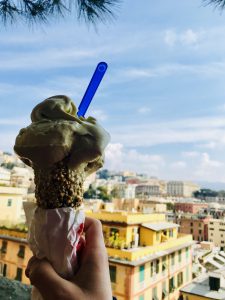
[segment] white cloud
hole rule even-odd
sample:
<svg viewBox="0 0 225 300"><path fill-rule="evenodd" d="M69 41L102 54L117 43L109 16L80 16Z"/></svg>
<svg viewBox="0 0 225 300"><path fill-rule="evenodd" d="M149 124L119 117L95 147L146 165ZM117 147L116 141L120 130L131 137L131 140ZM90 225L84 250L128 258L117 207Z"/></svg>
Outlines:
<svg viewBox="0 0 225 300"><path fill-rule="evenodd" d="M151 112L151 108L144 106L142 108L141 106L138 110L138 113L143 114L149 114L147 113Z"/></svg>
<svg viewBox="0 0 225 300"><path fill-rule="evenodd" d="M111 170L133 170L137 172L145 172L149 174L153 174L157 175L160 171L160 169L164 164L164 159L162 156L158 155L147 154L143 154L139 152L135 149L127 149L120 143L112 143L107 146L105 153L105 166Z"/></svg>
<svg viewBox="0 0 225 300"><path fill-rule="evenodd" d="M178 161L171 163L170 166L175 169L181 169L186 168L187 165L185 161Z"/></svg>
<svg viewBox="0 0 225 300"><path fill-rule="evenodd" d="M164 34L164 41L168 46L172 47L178 44L179 45L185 46L188 45L188 46L196 44L199 40L200 35L202 35L202 32L198 32L191 29L188 29L184 31L177 33L175 30L171 29L170 30L166 30Z"/></svg>
<svg viewBox="0 0 225 300"><path fill-rule="evenodd" d="M174 46L177 40L177 35L174 30L166 30L164 37L164 40L166 44L170 46Z"/></svg>
<svg viewBox="0 0 225 300"><path fill-rule="evenodd" d="M192 30L190 29L186 30L185 32L181 33L180 37L180 41L184 44L188 45L195 44L198 40L198 34Z"/></svg>
<svg viewBox="0 0 225 300"><path fill-rule="evenodd" d="M196 157L200 155L200 153L195 151L189 151L185 152L182 152L182 156L185 157Z"/></svg>
<svg viewBox="0 0 225 300"><path fill-rule="evenodd" d="M157 122L153 123L145 122L126 125L125 123L122 127L116 125L111 129L111 133L113 140L122 143L126 146L131 147L147 147L155 145L165 144L180 143L184 143L205 144L211 142L225 145L225 132L224 128L225 124L225 118L219 116L217 117L206 117L185 119L173 121L165 122Z"/></svg>
<svg viewBox="0 0 225 300"><path fill-rule="evenodd" d="M92 116L98 120L99 121L106 121L104 120L108 119L108 115L102 110L98 109L90 109L87 113L86 115L88 116L88 115Z"/></svg>

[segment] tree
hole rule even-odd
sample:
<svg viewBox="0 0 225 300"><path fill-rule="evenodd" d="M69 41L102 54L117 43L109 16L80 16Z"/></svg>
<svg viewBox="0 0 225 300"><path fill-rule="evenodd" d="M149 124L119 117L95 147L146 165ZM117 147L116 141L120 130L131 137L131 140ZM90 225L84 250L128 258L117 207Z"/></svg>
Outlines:
<svg viewBox="0 0 225 300"><path fill-rule="evenodd" d="M203 2L205 2L207 4L212 4L218 8L223 9L225 8L225 0L203 0Z"/></svg>
<svg viewBox="0 0 225 300"><path fill-rule="evenodd" d="M103 21L109 18L114 16L111 8L117 4L120 0L74 0L70 1L62 0L21 0L17 1L13 0L0 0L0 18L4 24L8 23L12 23L19 20L22 20L30 23L35 22L42 22L47 23L51 17L65 17L69 13L73 13L76 9L78 19L84 19L89 22L94 23L98 19Z"/></svg>

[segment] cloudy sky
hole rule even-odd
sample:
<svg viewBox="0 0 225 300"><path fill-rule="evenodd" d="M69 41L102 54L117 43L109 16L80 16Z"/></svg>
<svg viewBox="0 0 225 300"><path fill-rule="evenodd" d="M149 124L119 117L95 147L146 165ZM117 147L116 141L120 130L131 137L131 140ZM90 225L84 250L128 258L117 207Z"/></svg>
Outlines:
<svg viewBox="0 0 225 300"><path fill-rule="evenodd" d="M96 65L100 61L106 61L110 66L87 114L95 116L111 134L111 142L106 151L106 167L112 170L132 170L165 179L180 179L198 181L225 182L225 14L209 6L203 6L201 0L163 0L153 1L145 0L139 1L123 0L117 12L117 19L107 24L99 24L94 28L72 18L52 23L48 26L28 28L16 25L0 28L0 149L12 152L15 137L21 127L27 126L30 122L29 116L34 105L48 97L57 94L67 94L78 105L85 91Z"/></svg>

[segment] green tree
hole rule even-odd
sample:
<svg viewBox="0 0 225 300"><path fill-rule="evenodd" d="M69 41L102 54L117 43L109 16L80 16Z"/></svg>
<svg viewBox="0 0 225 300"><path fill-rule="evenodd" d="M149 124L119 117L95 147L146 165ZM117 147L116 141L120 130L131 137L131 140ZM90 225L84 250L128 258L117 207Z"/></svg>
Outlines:
<svg viewBox="0 0 225 300"><path fill-rule="evenodd" d="M218 196L218 192L215 191L210 189L200 189L199 191L195 191L193 194L194 197L201 199L205 199L207 197L216 197Z"/></svg>
<svg viewBox="0 0 225 300"><path fill-rule="evenodd" d="M203 0L203 2L205 2L207 4L212 4L216 7L222 9L224 9L225 7L225 0Z"/></svg>
<svg viewBox="0 0 225 300"><path fill-rule="evenodd" d="M12 23L18 20L22 20L28 22L48 22L51 17L64 17L68 14L73 14L76 10L78 19L84 19L89 22L95 23L96 20L106 20L113 16L112 7L118 4L119 0L73 0L69 1L63 0L21 0L17 1L13 0L0 0L0 17L3 23Z"/></svg>
<svg viewBox="0 0 225 300"><path fill-rule="evenodd" d="M173 212L174 208L174 204L171 202L167 203L166 202L167 210L170 211L172 210Z"/></svg>
<svg viewBox="0 0 225 300"><path fill-rule="evenodd" d="M96 197L96 189L93 188L91 184L86 192L85 190L83 197L84 195L84 199L95 199Z"/></svg>
<svg viewBox="0 0 225 300"><path fill-rule="evenodd" d="M112 196L108 194L107 189L106 187L101 186L97 188L97 194L98 198L103 200L104 201L110 201L112 198Z"/></svg>

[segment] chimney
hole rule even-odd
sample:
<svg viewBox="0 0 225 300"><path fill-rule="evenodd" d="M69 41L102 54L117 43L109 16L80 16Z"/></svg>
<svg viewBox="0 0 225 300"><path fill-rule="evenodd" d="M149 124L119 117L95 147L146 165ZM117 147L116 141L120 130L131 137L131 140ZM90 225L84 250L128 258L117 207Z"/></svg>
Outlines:
<svg viewBox="0 0 225 300"><path fill-rule="evenodd" d="M214 291L218 291L220 288L221 283L220 281L220 277L213 276L209 276L209 284L210 290Z"/></svg>

